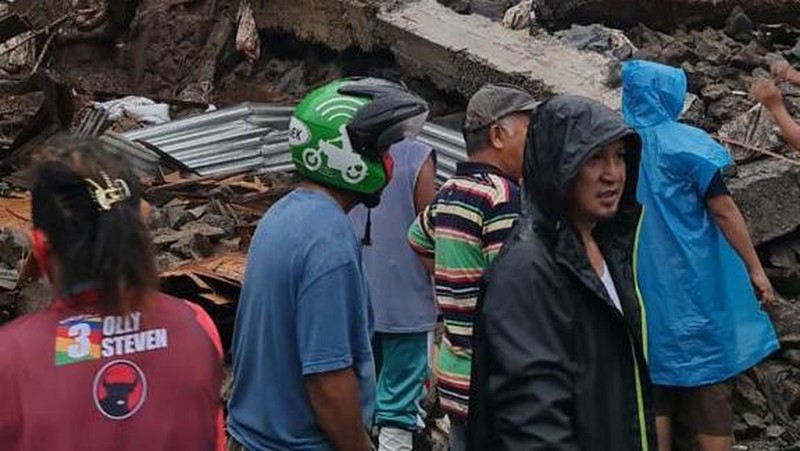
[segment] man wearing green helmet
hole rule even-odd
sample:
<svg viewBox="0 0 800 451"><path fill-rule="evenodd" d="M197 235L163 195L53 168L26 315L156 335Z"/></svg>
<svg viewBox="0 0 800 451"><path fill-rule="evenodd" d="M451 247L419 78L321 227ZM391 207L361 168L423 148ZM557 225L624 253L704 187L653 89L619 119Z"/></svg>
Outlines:
<svg viewBox="0 0 800 451"><path fill-rule="evenodd" d="M370 342L373 320L358 241L346 213L356 205L377 206L381 192L391 178L392 162L386 152L391 144L419 133L429 111L424 101L400 85L374 78L337 80L308 94L299 104L290 122L290 143L293 162L304 181L269 210L259 224L251 244L233 338L233 387L229 405L228 430L232 444L251 450L299 449L308 450L367 450L372 446L365 429L370 426L375 397L375 372Z"/></svg>

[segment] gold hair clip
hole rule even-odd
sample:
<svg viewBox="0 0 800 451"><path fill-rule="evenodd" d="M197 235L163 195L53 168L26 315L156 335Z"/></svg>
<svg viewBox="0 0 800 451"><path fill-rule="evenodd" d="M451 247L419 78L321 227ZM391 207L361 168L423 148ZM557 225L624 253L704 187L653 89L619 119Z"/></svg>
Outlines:
<svg viewBox="0 0 800 451"><path fill-rule="evenodd" d="M93 200L97 206L99 210L104 211L110 210L114 204L129 199L131 194L128 184L123 179L116 179L112 181L105 172L101 172L104 181L106 186L105 188L93 180L87 178L86 181L89 185L89 190Z"/></svg>

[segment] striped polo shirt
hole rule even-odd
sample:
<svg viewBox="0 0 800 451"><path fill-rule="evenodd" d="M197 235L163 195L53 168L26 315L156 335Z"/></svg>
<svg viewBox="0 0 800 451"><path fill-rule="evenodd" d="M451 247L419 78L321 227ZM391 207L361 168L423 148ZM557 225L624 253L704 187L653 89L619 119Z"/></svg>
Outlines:
<svg viewBox="0 0 800 451"><path fill-rule="evenodd" d="M494 166L482 163L468 162L458 164L456 175L444 184L433 202L418 217L409 230L408 237L410 245L418 254L435 260L435 287L437 302L444 319L445 331L437 362L438 388L442 407L449 413L463 418L467 415L471 364L473 321L484 271L499 252L518 215L520 206L518 184Z"/></svg>

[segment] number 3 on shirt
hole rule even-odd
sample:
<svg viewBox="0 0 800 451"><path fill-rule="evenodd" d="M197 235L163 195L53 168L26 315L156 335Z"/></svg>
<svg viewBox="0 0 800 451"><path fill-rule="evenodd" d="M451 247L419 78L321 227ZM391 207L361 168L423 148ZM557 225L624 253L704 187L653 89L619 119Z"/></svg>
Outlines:
<svg viewBox="0 0 800 451"><path fill-rule="evenodd" d="M75 359L86 357L90 351L90 341L91 327L86 323L78 323L68 327L68 336L73 339L73 343L69 344L67 348L67 353L70 358Z"/></svg>

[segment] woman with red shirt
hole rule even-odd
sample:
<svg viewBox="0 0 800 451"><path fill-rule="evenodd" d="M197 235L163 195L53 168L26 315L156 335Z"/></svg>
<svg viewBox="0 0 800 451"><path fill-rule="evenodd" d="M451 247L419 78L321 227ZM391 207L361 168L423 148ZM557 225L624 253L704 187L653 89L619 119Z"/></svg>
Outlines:
<svg viewBox="0 0 800 451"><path fill-rule="evenodd" d="M222 350L214 324L199 307L157 292L157 277L150 237L139 213L141 189L128 163L104 150L98 141L64 138L45 148L36 170L32 198L32 252L39 270L51 287L55 298L48 308L22 317L0 328L0 447L4 450L219 450L223 449L221 383L223 373Z"/></svg>

